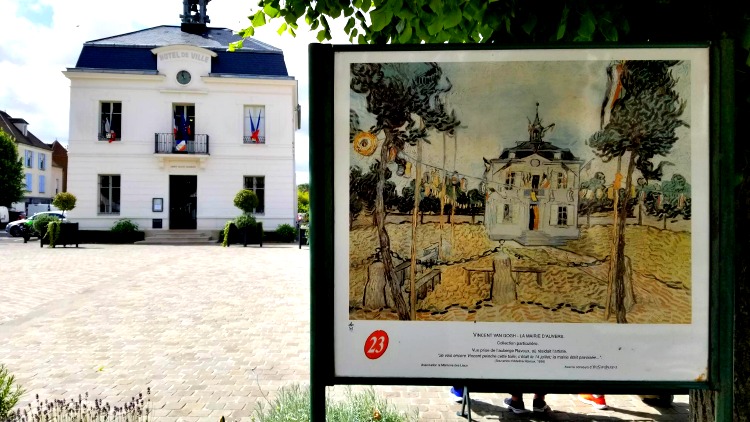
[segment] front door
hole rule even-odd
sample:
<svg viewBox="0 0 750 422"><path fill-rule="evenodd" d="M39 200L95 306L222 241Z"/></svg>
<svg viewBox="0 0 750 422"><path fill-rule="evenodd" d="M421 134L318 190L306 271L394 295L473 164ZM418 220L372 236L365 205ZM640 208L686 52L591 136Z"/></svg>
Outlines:
<svg viewBox="0 0 750 422"><path fill-rule="evenodd" d="M169 229L196 229L197 213L197 176L184 176L170 175L170 211L169 218L170 220Z"/></svg>
<svg viewBox="0 0 750 422"><path fill-rule="evenodd" d="M529 221L528 230L538 230L539 224L539 209L537 204L531 204L529 207Z"/></svg>

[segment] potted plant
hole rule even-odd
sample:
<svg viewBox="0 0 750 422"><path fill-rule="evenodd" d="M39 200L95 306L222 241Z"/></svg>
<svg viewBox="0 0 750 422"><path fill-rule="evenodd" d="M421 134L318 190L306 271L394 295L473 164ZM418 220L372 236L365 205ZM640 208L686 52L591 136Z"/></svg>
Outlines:
<svg viewBox="0 0 750 422"><path fill-rule="evenodd" d="M234 199L234 205L244 212L232 221L228 221L223 232L223 245L228 246L232 243L240 243L236 240L240 240L245 247L249 243L257 243L262 247L263 228L261 222L257 222L252 214L258 205L258 200L257 196L252 190L246 189L242 189L236 195Z"/></svg>
<svg viewBox="0 0 750 422"><path fill-rule="evenodd" d="M78 235L79 227L78 223L74 223L66 221L63 221L55 224L59 224L59 239L57 239L50 237L50 246L54 247L55 243L65 246L68 244L75 244L78 248ZM75 208L77 198L72 193L66 192L61 192L54 197L52 203L55 207L62 211L67 218L67 212Z"/></svg>

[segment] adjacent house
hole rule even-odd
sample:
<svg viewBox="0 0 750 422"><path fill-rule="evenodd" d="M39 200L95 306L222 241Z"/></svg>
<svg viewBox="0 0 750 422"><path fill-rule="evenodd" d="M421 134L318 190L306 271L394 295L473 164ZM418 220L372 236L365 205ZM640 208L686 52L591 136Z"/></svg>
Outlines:
<svg viewBox="0 0 750 422"><path fill-rule="evenodd" d="M29 204L50 204L55 194L52 169L52 147L44 143L28 130L29 123L22 118L14 118L5 112L0 110L0 129L11 135L16 141L19 156L23 164L25 175L25 188L26 194L21 202L12 204L14 210L26 213Z"/></svg>
<svg viewBox="0 0 750 422"><path fill-rule="evenodd" d="M52 182L53 196L61 192L67 192L67 177L68 159L67 148L56 140L51 144L52 152Z"/></svg>
<svg viewBox="0 0 750 422"><path fill-rule="evenodd" d="M551 245L562 244L565 240L578 238L578 203L579 175L582 162L567 149L562 149L543 139L546 133L554 124L544 127L540 119L537 106L536 119L529 123L529 140L503 150L499 158L487 160L486 174L487 192L485 226L490 238L494 240L514 240L525 245Z"/></svg>
<svg viewBox="0 0 750 422"><path fill-rule="evenodd" d="M233 204L234 195L243 188L254 190L260 201L254 213L266 230L274 230L280 223L294 224L296 215L295 132L299 124L296 80L288 74L282 50L252 39L245 40L243 48L228 52L229 44L240 39L231 29L209 27L204 1L185 0L181 26L159 26L84 43L76 65L62 73L70 80L69 168L66 188L79 199L70 215L84 229L108 229L119 219L128 218L144 229L218 230L241 212Z"/></svg>

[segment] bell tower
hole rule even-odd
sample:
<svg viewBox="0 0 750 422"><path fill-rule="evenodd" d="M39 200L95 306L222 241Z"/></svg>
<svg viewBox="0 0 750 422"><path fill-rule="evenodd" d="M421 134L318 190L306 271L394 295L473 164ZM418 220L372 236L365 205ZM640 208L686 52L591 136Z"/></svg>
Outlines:
<svg viewBox="0 0 750 422"><path fill-rule="evenodd" d="M212 0L183 0L183 12L180 16L181 20L181 31L199 35L203 35L206 31L206 24L210 23L210 19L206 13L206 6Z"/></svg>

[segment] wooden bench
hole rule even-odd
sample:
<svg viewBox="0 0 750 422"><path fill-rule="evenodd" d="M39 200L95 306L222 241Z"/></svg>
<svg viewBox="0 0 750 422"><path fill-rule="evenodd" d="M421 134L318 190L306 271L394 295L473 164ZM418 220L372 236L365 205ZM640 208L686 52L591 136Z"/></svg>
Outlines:
<svg viewBox="0 0 750 422"><path fill-rule="evenodd" d="M535 273L536 277L537 285L541 287L542 285L542 274L545 273L543 269L528 267L511 267L511 271L513 272L520 273Z"/></svg>
<svg viewBox="0 0 750 422"><path fill-rule="evenodd" d="M438 269L434 269L424 274L416 280L415 287L417 294L417 299L421 300L425 298L430 291L434 291L436 285L439 285L441 281L441 271ZM405 289L407 296L411 293L408 284Z"/></svg>
<svg viewBox="0 0 750 422"><path fill-rule="evenodd" d="M486 283L491 283L494 277L494 271L495 273L494 267L478 268L466 267L462 267L466 272L466 285L470 285L471 275L476 272L484 274Z"/></svg>

